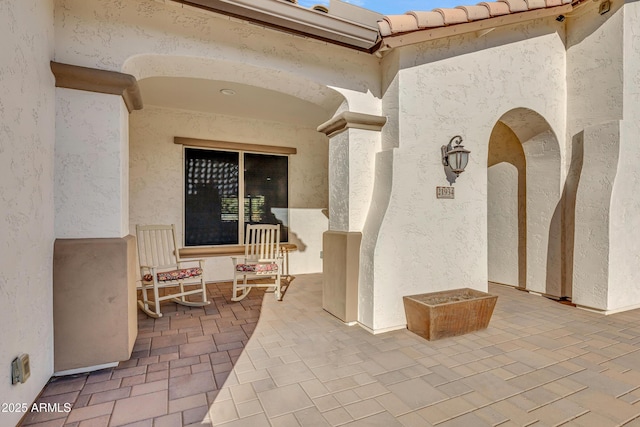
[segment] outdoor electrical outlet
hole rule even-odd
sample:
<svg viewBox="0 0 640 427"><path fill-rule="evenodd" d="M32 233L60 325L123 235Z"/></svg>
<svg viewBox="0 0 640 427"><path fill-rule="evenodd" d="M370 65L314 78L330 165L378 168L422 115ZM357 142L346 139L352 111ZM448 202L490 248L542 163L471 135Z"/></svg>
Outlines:
<svg viewBox="0 0 640 427"><path fill-rule="evenodd" d="M12 362L12 384L23 383L29 378L30 374L30 365L29 358L28 354L23 354L15 358Z"/></svg>

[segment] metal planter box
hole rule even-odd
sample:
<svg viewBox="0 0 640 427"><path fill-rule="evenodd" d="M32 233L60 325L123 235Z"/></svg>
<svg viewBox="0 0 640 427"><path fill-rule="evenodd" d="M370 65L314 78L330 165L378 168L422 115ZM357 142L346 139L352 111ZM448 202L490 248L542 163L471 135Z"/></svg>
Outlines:
<svg viewBox="0 0 640 427"><path fill-rule="evenodd" d="M468 288L450 290L403 297L408 330L428 340L436 340L442 338L456 336L487 328L497 300L497 296Z"/></svg>

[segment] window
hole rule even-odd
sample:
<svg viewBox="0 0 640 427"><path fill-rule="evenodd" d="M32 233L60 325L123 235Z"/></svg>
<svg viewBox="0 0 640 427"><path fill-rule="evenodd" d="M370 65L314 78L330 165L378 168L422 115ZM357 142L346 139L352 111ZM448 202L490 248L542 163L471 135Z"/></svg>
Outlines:
<svg viewBox="0 0 640 427"><path fill-rule="evenodd" d="M288 238L288 156L189 148L185 148L185 246L196 246L238 244L243 242L245 224L281 224L281 241L286 242Z"/></svg>

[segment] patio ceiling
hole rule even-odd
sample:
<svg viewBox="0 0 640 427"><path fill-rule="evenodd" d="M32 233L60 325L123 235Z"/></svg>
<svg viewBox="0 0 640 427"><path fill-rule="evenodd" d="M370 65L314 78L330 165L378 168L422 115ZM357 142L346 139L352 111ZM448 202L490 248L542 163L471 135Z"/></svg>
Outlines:
<svg viewBox="0 0 640 427"><path fill-rule="evenodd" d="M331 107L328 109L285 93L259 87L233 82L193 78L173 77L151 77L139 81L139 86L145 105L153 105L166 108L197 111L206 113L226 115L278 122L300 127L310 127L315 129L318 125L330 119L340 103L339 95L322 103ZM224 95L223 90L231 90L233 95Z"/></svg>

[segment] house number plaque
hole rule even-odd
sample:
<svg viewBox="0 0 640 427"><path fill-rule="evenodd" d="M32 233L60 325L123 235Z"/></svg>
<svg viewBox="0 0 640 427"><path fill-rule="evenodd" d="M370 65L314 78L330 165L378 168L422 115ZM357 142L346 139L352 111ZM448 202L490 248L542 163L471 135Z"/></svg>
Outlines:
<svg viewBox="0 0 640 427"><path fill-rule="evenodd" d="M454 187L450 186L451 187L436 187L436 195L437 199L454 199Z"/></svg>

